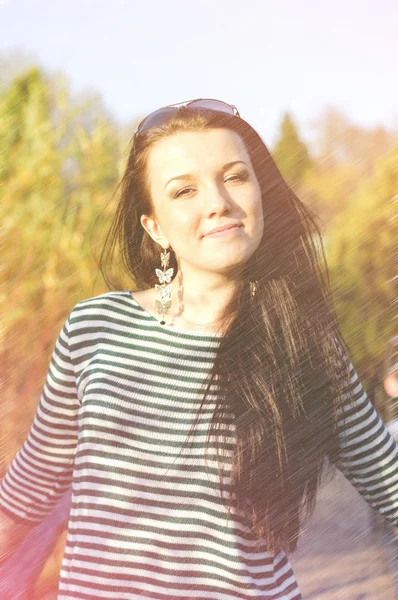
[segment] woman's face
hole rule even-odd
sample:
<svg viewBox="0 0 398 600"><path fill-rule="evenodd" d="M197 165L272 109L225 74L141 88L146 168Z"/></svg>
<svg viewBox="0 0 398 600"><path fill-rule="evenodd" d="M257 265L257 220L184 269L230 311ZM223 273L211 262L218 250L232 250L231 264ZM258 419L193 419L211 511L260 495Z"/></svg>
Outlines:
<svg viewBox="0 0 398 600"><path fill-rule="evenodd" d="M198 132L181 132L159 142L152 148L149 156L147 173L154 214L141 217L141 223L154 239L165 248L170 244L176 254L182 269L188 268L227 274L232 272L235 267L247 261L259 245L263 231L263 216L261 190L243 142L236 132L219 128ZM218 234L208 235L214 228L234 225L232 229Z"/></svg>

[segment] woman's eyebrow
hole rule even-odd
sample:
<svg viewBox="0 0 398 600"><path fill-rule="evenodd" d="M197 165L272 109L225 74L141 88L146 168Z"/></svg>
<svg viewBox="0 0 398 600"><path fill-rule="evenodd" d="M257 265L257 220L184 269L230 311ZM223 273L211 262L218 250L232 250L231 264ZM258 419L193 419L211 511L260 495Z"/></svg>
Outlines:
<svg viewBox="0 0 398 600"><path fill-rule="evenodd" d="M172 181L176 180L189 179L193 179L194 175L187 173L189 174L183 174L173 177L167 181L164 187L165 188ZM244 161L240 160L235 160L237 161L232 161L227 163L221 167L221 171L224 171L238 163L241 163L247 166L248 166Z"/></svg>

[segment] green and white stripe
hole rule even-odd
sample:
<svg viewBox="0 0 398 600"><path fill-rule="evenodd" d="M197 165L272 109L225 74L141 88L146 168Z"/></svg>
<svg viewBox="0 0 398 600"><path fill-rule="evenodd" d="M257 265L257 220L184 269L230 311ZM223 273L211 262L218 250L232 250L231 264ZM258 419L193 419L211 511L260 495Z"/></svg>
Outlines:
<svg viewBox="0 0 398 600"><path fill-rule="evenodd" d="M252 599L297 600L302 597L286 553L274 554L268 551L266 541L257 550L255 539L243 516L233 511L230 521L219 491L216 451L213 445L204 453L208 430L216 399L215 386L186 448L179 454L201 402L205 384L219 344L219 334L179 330L162 325L134 300L128 290L103 294L80 302L73 308L56 341L42 395L28 438L12 463L0 487L0 505L17 519L40 522L72 482L73 496L64 558L62 565L58 600L136 600L162 600L194 598L200 600ZM341 435L344 472L366 499L392 522L398 524L398 448L368 399L351 364L356 408L345 413L350 425ZM234 428L232 418L224 425L227 436L226 484L234 446Z"/></svg>

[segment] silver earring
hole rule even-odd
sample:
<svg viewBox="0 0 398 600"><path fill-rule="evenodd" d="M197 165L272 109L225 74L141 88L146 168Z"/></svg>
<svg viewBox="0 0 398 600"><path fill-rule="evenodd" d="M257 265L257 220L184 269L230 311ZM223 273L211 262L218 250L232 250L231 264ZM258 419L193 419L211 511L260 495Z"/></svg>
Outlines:
<svg viewBox="0 0 398 600"><path fill-rule="evenodd" d="M159 314L163 317L167 314L172 302L171 300L172 284L170 282L173 275L174 269L172 268L167 269L170 257L170 252L163 248L161 255L161 265L163 270L156 268L155 271L160 283L155 285L156 290L158 294L158 298L155 302ZM162 318L161 324L164 326L165 322Z"/></svg>
<svg viewBox="0 0 398 600"><path fill-rule="evenodd" d="M250 281L249 284L251 297L253 298L255 295L258 288L258 281Z"/></svg>

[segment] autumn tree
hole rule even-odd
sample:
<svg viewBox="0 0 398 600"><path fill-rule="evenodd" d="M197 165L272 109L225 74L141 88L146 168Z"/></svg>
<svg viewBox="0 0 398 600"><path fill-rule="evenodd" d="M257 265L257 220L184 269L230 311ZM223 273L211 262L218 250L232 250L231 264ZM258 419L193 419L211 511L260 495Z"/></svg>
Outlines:
<svg viewBox="0 0 398 600"><path fill-rule="evenodd" d="M12 78L8 69L0 79L0 141L2 152L0 164L0 201L3 232L2 244L3 266L1 274L4 305L2 325L4 336L1 352L2 374L3 378L0 427L2 442L2 473L21 446L33 419L48 369L50 356L57 336L66 317L77 301L108 290L101 277L96 277L98 270L93 254L103 240L93 225L99 220L105 225L112 215L115 206L110 201L116 188L123 166L126 135L112 122L96 96L79 102L72 100L64 78L46 75L34 66ZM65 540L60 539L58 546L48 561L38 585L44 594L44 586L57 580ZM94 290L96 280L100 286Z"/></svg>
<svg viewBox="0 0 398 600"><path fill-rule="evenodd" d="M105 204L114 191L120 174L120 148L117 129L98 107L88 101L78 104L72 103L64 80L47 78L38 68L30 68L1 90L0 119L0 143L3 151L0 166L0 200L3 229L3 254L5 262L2 272L3 295L9 302L4 312L3 325L6 341L2 355L7 380L2 399L3 417L1 427L7 429L5 451L9 458L21 444L32 419L47 368L50 353L63 321L75 302L92 294L97 265L93 257L91 226L104 211ZM103 284L97 293L107 290Z"/></svg>
<svg viewBox="0 0 398 600"><path fill-rule="evenodd" d="M300 138L298 134L297 129L290 114L286 113L283 118L278 139L272 151L273 156L281 173L291 187L297 189L301 183L306 172L311 166L311 159L307 148L305 144Z"/></svg>
<svg viewBox="0 0 398 600"><path fill-rule="evenodd" d="M379 158L389 152L397 143L397 134L380 126L365 128L357 126L345 115L340 111L329 107L318 117L313 122L315 133L311 146L311 155L313 159L312 168L307 171L300 187L300 195L306 203L313 207L328 227L332 225L335 218L342 215L351 202L352 196L361 182L372 177L375 165Z"/></svg>
<svg viewBox="0 0 398 600"><path fill-rule="evenodd" d="M350 347L365 378L370 379L382 359L387 341L396 331L396 299L398 295L398 289L396 252L398 235L398 199L396 185L396 153L394 148L377 159L372 173L361 181L348 199L347 205L327 233L328 245L328 258L331 271L335 299L341 325L346 334Z"/></svg>

